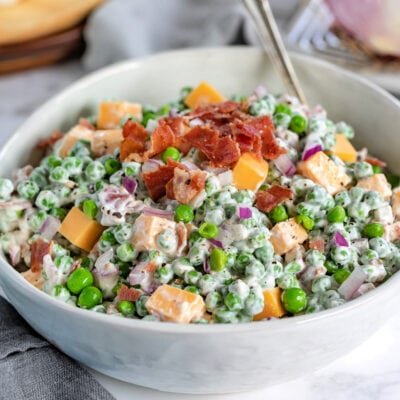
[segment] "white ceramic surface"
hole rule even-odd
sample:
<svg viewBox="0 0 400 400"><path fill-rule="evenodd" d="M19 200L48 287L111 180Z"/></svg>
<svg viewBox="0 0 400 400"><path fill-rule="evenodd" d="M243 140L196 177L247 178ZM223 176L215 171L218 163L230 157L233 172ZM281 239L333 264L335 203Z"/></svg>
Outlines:
<svg viewBox="0 0 400 400"><path fill-rule="evenodd" d="M396 296L400 282L400 274L393 277L379 288L339 308L301 317L265 322L236 325L180 325L121 319L74 308L57 301L32 287L4 261L0 262L0 283L8 298L22 315L34 328L67 354L89 366L104 373L133 383L167 391L187 393L218 393L248 390L300 377L330 362L348 352L375 331L399 305ZM10 140L0 154L0 175L4 176L28 159L37 138L46 136L54 129L65 129L83 112L90 113L101 99L108 98L130 99L146 103L160 104L176 96L180 87L207 80L224 93L249 93L259 82L267 82L272 91L281 90L268 62L259 50L247 48L229 48L180 51L116 65L88 76L48 102L29 118ZM357 144L370 147L376 156L386 159L393 170L400 172L400 163L396 154L400 141L400 137L394 134L400 125L400 104L382 90L330 65L296 55L294 62L310 103L321 103L327 108L332 119L345 120L353 124L358 133Z"/></svg>

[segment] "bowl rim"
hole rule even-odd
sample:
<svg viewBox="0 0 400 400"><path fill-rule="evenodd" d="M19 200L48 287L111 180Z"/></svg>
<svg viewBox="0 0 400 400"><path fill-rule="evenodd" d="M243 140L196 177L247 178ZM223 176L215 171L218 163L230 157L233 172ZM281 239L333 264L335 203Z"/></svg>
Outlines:
<svg viewBox="0 0 400 400"><path fill-rule="evenodd" d="M373 290L340 306L310 314L304 314L291 318L274 319L267 321L248 322L233 324L181 324L125 318L94 312L69 305L56 299L35 287L27 281L9 264L4 255L0 253L0 271L2 271L27 291L26 296L30 295L38 298L38 300L48 302L53 307L67 313L76 315L89 321L108 324L112 327L116 325L122 327L131 329L179 334L197 334L201 335L231 332L239 333L251 331L280 330L288 326L292 327L315 323L334 317L337 313L348 314L354 309L368 306L385 289L389 290L400 281L400 273L396 274ZM32 113L7 140L0 152L0 159L8 152L21 131L29 130L29 126L49 107L61 101L75 91L80 90L106 78L125 70L133 70L155 59L174 57L178 55L197 55L202 53L215 56L221 53L250 53L262 55L264 50L253 46L225 46L221 47L203 47L182 49L162 52L131 60L123 61L113 64L90 73L82 77L45 102ZM367 87L395 105L400 110L400 101L382 88L362 77L328 62L305 55L291 52L291 57L296 61L303 62L313 65L318 65L333 72L338 73Z"/></svg>

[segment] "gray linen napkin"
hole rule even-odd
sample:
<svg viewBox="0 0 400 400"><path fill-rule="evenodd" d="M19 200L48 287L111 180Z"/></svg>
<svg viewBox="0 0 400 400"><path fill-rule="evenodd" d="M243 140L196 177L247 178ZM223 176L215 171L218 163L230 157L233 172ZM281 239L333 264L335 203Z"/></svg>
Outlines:
<svg viewBox="0 0 400 400"><path fill-rule="evenodd" d="M90 373L67 356L63 354L34 332L7 301L0 297L0 400L92 400L115 400L113 396L96 381Z"/></svg>

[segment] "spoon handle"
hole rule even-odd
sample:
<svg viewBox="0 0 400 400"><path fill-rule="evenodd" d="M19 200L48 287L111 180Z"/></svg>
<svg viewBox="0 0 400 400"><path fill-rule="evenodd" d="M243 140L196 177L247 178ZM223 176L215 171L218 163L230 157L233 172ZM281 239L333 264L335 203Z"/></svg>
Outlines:
<svg viewBox="0 0 400 400"><path fill-rule="evenodd" d="M269 0L242 0L256 25L256 28L264 48L277 68L285 84L288 93L297 97L303 104L307 104L306 99L283 42L269 4Z"/></svg>

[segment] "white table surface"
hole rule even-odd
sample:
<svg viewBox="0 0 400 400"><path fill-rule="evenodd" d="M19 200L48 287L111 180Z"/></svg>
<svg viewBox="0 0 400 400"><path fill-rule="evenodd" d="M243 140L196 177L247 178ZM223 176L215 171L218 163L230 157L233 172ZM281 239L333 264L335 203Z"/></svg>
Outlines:
<svg viewBox="0 0 400 400"><path fill-rule="evenodd" d="M189 400L233 400L242 399L257 400L272 398L276 399L301 400L327 399L344 400L392 400L400 398L400 312L393 310L396 314L369 339L349 354L317 372L298 380L252 392L222 395L193 396L159 392L118 381L93 371L96 378L119 400L135 399L152 400L182 399ZM35 108L84 74L80 64L76 61L57 66L42 68L31 71L0 77L0 147Z"/></svg>

